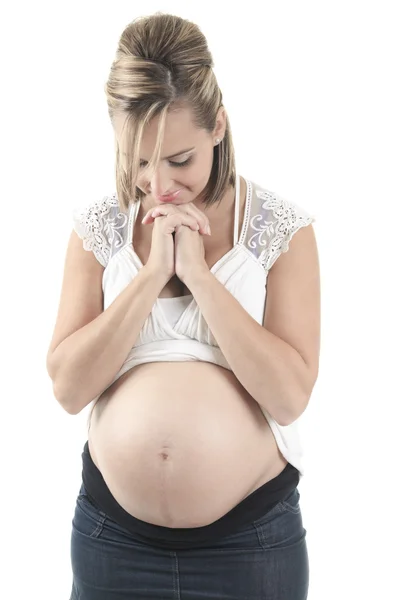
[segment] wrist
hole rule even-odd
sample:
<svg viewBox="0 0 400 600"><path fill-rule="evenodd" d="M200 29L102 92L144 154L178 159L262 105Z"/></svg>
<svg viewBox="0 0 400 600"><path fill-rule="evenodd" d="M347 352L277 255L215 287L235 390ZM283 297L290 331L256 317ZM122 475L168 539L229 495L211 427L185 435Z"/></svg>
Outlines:
<svg viewBox="0 0 400 600"><path fill-rule="evenodd" d="M165 274L154 268L150 264L146 263L148 264L143 265L139 272L142 273L143 277L149 280L161 290L163 289L168 282L170 280L171 276Z"/></svg>
<svg viewBox="0 0 400 600"><path fill-rule="evenodd" d="M207 266L201 266L190 269L189 272L182 278L181 276L181 281L191 290L199 285L204 285L210 277L213 277L213 275Z"/></svg>

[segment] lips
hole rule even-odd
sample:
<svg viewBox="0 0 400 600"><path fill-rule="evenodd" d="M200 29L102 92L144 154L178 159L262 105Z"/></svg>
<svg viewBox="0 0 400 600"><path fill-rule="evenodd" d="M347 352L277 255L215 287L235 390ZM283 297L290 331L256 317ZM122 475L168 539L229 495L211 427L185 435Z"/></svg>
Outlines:
<svg viewBox="0 0 400 600"><path fill-rule="evenodd" d="M178 190L172 194L168 195L158 196L157 199L161 202L170 202L176 199L182 190Z"/></svg>

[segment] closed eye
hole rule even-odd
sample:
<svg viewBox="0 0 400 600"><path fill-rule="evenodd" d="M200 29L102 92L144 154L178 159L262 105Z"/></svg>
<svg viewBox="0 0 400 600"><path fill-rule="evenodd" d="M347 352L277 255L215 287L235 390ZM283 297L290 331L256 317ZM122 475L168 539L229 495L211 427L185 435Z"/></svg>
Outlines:
<svg viewBox="0 0 400 600"><path fill-rule="evenodd" d="M184 167L190 164L192 160L192 156L185 160L187 161L181 162L169 161L169 164L174 167ZM146 161L140 161L140 167L144 167L147 163Z"/></svg>

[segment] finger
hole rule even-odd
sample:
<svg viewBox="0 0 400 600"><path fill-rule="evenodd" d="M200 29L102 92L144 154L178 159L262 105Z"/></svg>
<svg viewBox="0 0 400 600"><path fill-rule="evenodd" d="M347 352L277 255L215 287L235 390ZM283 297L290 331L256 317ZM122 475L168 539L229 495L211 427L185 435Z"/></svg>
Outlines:
<svg viewBox="0 0 400 600"><path fill-rule="evenodd" d="M142 220L142 223L147 224L153 222L156 217L161 216L166 216L172 213L177 212L177 208L173 206L167 206L159 205L154 207L147 212L145 216Z"/></svg>
<svg viewBox="0 0 400 600"><path fill-rule="evenodd" d="M185 213L190 215L194 217L198 221L200 228L200 233L205 234L211 235L209 220L207 216L199 209L192 203L189 203L184 205L180 205L180 207Z"/></svg>
<svg viewBox="0 0 400 600"><path fill-rule="evenodd" d="M199 225L196 219L182 212L178 212L174 214L167 215L166 219L167 219L169 223L173 224L174 228L181 226L186 226L195 231L199 231Z"/></svg>
<svg viewBox="0 0 400 600"><path fill-rule="evenodd" d="M166 233L171 233L175 231L176 227L183 225L188 227L194 231L199 231L199 225L197 221L192 217L179 211L176 213L167 215L163 218L156 218L156 222L159 226L163 228Z"/></svg>
<svg viewBox="0 0 400 600"><path fill-rule="evenodd" d="M180 213L185 214L195 219L199 225L198 229L201 234L211 235L209 221L205 214L191 203L183 205L158 205L148 211L142 221L143 224L151 224L157 217Z"/></svg>
<svg viewBox="0 0 400 600"><path fill-rule="evenodd" d="M147 224L153 222L154 220L151 213L152 213L154 209L150 209L145 215L142 220L143 225L144 224Z"/></svg>

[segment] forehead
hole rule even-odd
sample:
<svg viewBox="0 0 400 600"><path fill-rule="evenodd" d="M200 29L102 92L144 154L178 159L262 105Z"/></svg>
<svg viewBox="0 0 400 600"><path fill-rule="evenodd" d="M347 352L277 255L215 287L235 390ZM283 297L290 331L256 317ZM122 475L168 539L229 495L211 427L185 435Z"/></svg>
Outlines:
<svg viewBox="0 0 400 600"><path fill-rule="evenodd" d="M164 136L161 149L162 155L172 155L184 148L196 145L203 139L205 132L194 126L191 110L187 107L171 110L167 114L165 124ZM141 147L141 157L147 156L151 156L156 142L159 124L159 116L155 116L144 129ZM124 127L127 116L122 114L114 116L114 130L120 146L121 152L126 152L126 145L130 143L126 138Z"/></svg>

